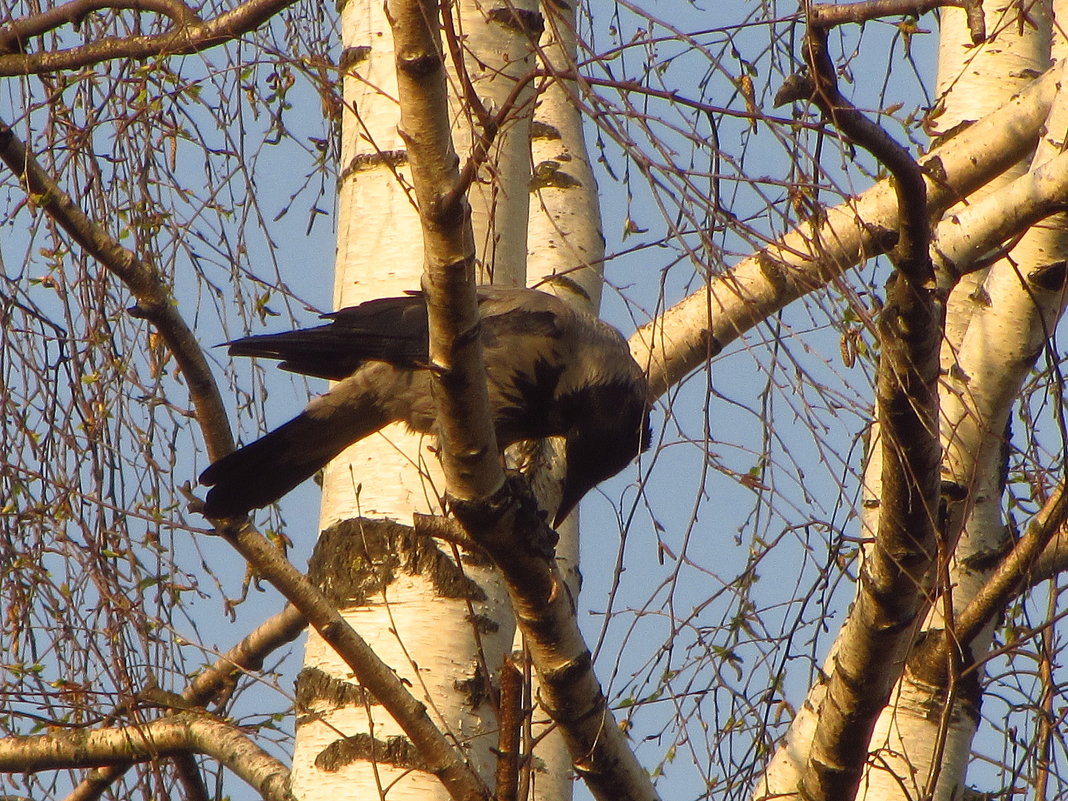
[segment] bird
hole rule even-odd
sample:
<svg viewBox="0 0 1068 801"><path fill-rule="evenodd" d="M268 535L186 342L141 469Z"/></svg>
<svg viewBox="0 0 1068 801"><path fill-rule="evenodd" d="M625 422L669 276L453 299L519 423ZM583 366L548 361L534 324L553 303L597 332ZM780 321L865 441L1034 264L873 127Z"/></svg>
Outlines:
<svg viewBox="0 0 1068 801"><path fill-rule="evenodd" d="M264 436L212 463L198 478L208 489L202 512L210 519L233 518L273 503L314 474L349 445L398 420L416 432L434 434L437 413L432 395L427 307L423 293L414 290L401 297L379 298L322 315L327 324L289 332L249 336L226 343L230 355L276 359L283 370L337 382L325 394L315 397L299 415ZM521 441L561 435L565 441L566 466L560 503L552 523L558 526L590 489L621 470L649 446L651 433L647 378L618 330L593 315L572 307L556 296L535 289L483 286L477 289L481 336L492 420L499 448Z"/></svg>

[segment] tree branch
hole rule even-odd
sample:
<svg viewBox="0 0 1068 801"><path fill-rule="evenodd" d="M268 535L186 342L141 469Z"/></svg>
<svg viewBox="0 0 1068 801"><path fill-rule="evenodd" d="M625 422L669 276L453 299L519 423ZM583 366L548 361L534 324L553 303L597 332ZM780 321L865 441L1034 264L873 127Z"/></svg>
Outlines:
<svg viewBox="0 0 1068 801"><path fill-rule="evenodd" d="M506 657L499 674L500 696L498 722L499 728L494 801L520 801L518 792L521 756L521 736L524 718L523 699L524 678L522 673L510 657Z"/></svg>
<svg viewBox="0 0 1068 801"><path fill-rule="evenodd" d="M1008 603L1022 591L1052 577L1059 571L1051 569L1050 555L1058 549L1058 541L1064 537L1068 520L1068 493L1062 483L1031 522L1026 532L1001 562L983 587L957 616L953 640L962 644L970 643L987 624L1003 612ZM945 676L948 655L946 638L939 638L937 650L923 654L923 672L925 676L934 677ZM1067 565L1061 564L1058 569L1064 569Z"/></svg>
<svg viewBox="0 0 1068 801"><path fill-rule="evenodd" d="M463 500L491 496L505 484L490 411L481 343L474 273L475 245L466 195L453 192L458 182L458 158L453 145L437 3L400 0L389 3L387 10L395 43L400 114L399 130L407 145L423 236L425 269L422 281L430 325L430 357L441 459L448 494Z"/></svg>
<svg viewBox="0 0 1068 801"><path fill-rule="evenodd" d="M122 58L139 60L165 55L179 55L200 52L239 37L254 30L280 11L294 4L297 0L248 0L235 8L205 22L187 20L174 30L159 34L124 37L106 37L88 44L63 50L37 53L0 55L0 76L13 76L73 70L101 62Z"/></svg>
<svg viewBox="0 0 1068 801"><path fill-rule="evenodd" d="M992 193L972 201L938 224L932 243L933 254L938 270L958 277L972 270L977 263L989 266L989 259L984 258L994 249L1034 224L1064 209L1068 198L1068 153L1062 153L1044 164L1021 175ZM1052 292L1061 293L1063 284L1048 272L1038 279L1043 282L1055 281ZM1025 290L1031 293L1043 291L1038 285Z"/></svg>
<svg viewBox="0 0 1068 801"><path fill-rule="evenodd" d="M191 706L205 706L231 685L237 674L260 669L268 655L293 640L303 631L307 624L302 614L290 603L282 611L263 622L253 631L209 666L199 672L179 697ZM131 762L115 764L92 771L67 795L64 801L94 801L129 769Z"/></svg>
<svg viewBox="0 0 1068 801"><path fill-rule="evenodd" d="M1062 572L1068 570L1068 524L1062 523L1056 530L1035 562L1031 570L1025 574L1025 584L1020 589L1029 589L1043 581L1048 580Z"/></svg>
<svg viewBox="0 0 1068 801"><path fill-rule="evenodd" d="M466 199L451 190L458 185L457 159L453 147L435 4L432 0L393 0L388 11L394 33L402 134L407 142L423 231L426 265L423 283L430 320L430 344L442 461L455 514L474 539L486 549L505 578L518 624L523 632L541 681L540 698L549 713L560 725L575 768L598 799L656 799L656 793L612 715L593 670L590 653L578 629L573 602L551 556L535 545L551 536L534 500L522 482L504 482L489 412L474 283L474 247Z"/></svg>
<svg viewBox="0 0 1068 801"><path fill-rule="evenodd" d="M870 152L893 176L899 214L898 239L893 252L896 269L887 286L886 303L879 317L880 353L877 380L877 415L882 456L880 515L875 543L865 552L856 598L841 633L799 789L805 801L854 798L866 765L871 734L903 669L904 660L925 606L930 571L937 558L936 526L941 456L938 419L939 354L945 307L936 287L930 253L930 230L924 177L909 153L841 96L827 48L827 30L810 21L805 50L814 85L811 99L833 125Z"/></svg>
<svg viewBox="0 0 1068 801"><path fill-rule="evenodd" d="M505 579L515 616L539 678L538 696L540 704L558 726L571 756L573 769L586 782L594 796L602 801L656 801L658 797L647 772L642 768L613 715L593 669L592 657L577 624L574 601L554 560L529 545L543 540L547 525L524 481L512 481L487 503L453 503L456 516L487 551Z"/></svg>
<svg viewBox="0 0 1068 801"><path fill-rule="evenodd" d="M211 801L211 797L208 791L195 758L189 753L172 754L172 760L185 801Z"/></svg>
<svg viewBox="0 0 1068 801"><path fill-rule="evenodd" d="M192 713L183 713L176 716L126 727L92 730L58 730L42 735L6 737L0 740L0 772L29 772L142 761L164 756L200 753L213 757L250 785L267 801L293 801L289 788L289 772L283 764L257 746L233 725L211 717Z"/></svg>
<svg viewBox="0 0 1068 801"><path fill-rule="evenodd" d="M93 11L106 10L129 10L154 12L168 17L177 24L184 25L201 23L195 12L179 0L70 0L72 1L31 16L11 21L0 28L0 54L25 53L27 40L33 37L42 35L65 24L78 25Z"/></svg>
<svg viewBox="0 0 1068 801"><path fill-rule="evenodd" d="M809 24L828 29L835 26L851 23L859 23L890 16L919 16L939 7L959 7L965 10L973 44L978 45L986 40L985 23L981 0L864 0L860 2L836 4L821 4L811 6L808 12Z"/></svg>
<svg viewBox="0 0 1068 801"><path fill-rule="evenodd" d="M827 49L828 30L810 21L805 42L805 54L814 84L811 99L833 126L867 150L893 175L899 220L897 225L898 239L893 251L895 266L914 287L931 286L934 278L930 254L930 224L927 205L927 187L919 164L881 127L867 118L840 93L834 67Z"/></svg>
<svg viewBox="0 0 1068 801"><path fill-rule="evenodd" d="M949 659L958 657L959 650L964 649L966 666L976 656L966 650L989 623L1003 613L1009 602L1020 593L1055 575L1068 566L1065 538L1068 533L1068 496L1062 483L1028 526L1027 531L996 568L986 583L954 620L955 627L949 636L925 638L909 656L908 671L934 687L943 685L949 675Z"/></svg>
<svg viewBox="0 0 1068 801"><path fill-rule="evenodd" d="M890 181L883 180L857 197L824 211L810 226L798 228L739 263L635 332L629 341L636 360L649 370L651 397L656 398L735 339L799 297L820 288L871 255L887 249L886 232L897 228L897 201ZM1064 75L1065 66L1059 63L1004 106L966 128L921 159L927 186L929 215L935 216L1031 153Z"/></svg>
<svg viewBox="0 0 1068 801"><path fill-rule="evenodd" d="M300 611L293 604L287 604L282 611L263 622L253 631L209 666L198 673L191 683L181 694L182 699L193 705L202 706L212 701L220 691L229 686L236 675L260 669L268 656L279 648L295 640L308 624Z"/></svg>

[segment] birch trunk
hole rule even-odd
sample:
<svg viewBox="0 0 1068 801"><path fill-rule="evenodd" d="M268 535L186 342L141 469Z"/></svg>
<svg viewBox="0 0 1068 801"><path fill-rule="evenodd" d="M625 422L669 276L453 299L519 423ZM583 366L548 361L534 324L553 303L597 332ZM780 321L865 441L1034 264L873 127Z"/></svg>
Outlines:
<svg viewBox="0 0 1068 801"><path fill-rule="evenodd" d="M497 726L491 683L512 643L514 625L506 595L489 567L457 549L413 537L410 529L376 524L383 518L410 527L413 513L439 513L443 483L432 440L392 426L348 449L325 469L320 527L328 531L312 560L314 578L333 590L347 620L398 673L488 784L492 783ZM339 307L419 288L423 268L423 246L399 120L392 32L381 2L346 2L342 7L344 101L334 302ZM520 5L464 3L452 23L465 50L463 80L447 54L453 88L470 81L470 95L450 97L455 145L464 160L481 130L473 126L475 96L490 115L500 113L512 98L489 159L470 193L477 246L485 276L507 283L522 284L528 202L530 90L513 91L531 68L528 27L537 15ZM360 798L427 799L448 797L438 779L423 770L402 737L399 727L353 682L339 658L312 633L297 691L299 708L293 775L294 792L299 798ZM357 577L346 585L349 571Z"/></svg>

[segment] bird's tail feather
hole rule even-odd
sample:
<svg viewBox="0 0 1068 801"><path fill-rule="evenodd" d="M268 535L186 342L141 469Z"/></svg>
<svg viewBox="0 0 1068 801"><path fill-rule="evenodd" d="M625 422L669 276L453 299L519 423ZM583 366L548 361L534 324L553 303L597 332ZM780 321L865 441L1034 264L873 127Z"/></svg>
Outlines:
<svg viewBox="0 0 1068 801"><path fill-rule="evenodd" d="M278 359L283 369L315 377L340 380L348 376L367 361L378 361L401 367L424 367L428 360L428 339L425 310L418 299L404 298L373 301L328 315L334 321L325 325L293 331L247 337L228 343L230 355Z"/></svg>
<svg viewBox="0 0 1068 801"><path fill-rule="evenodd" d="M339 433L337 423L303 413L275 430L213 463L200 475L200 482L211 487L204 503L204 514L211 518L235 517L274 502L316 473L350 444L372 433L382 426L382 421L367 419L359 428Z"/></svg>
<svg viewBox="0 0 1068 801"><path fill-rule="evenodd" d="M356 370L368 357L358 342L351 338L347 341L328 325L315 328L276 334L257 335L236 340L228 344L229 355L265 358L280 360L282 369L310 376L340 381Z"/></svg>

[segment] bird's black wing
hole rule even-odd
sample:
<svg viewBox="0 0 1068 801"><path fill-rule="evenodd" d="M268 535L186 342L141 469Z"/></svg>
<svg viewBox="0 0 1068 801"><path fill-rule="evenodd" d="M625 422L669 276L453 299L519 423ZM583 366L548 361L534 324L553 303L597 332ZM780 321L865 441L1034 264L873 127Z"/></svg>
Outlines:
<svg viewBox="0 0 1068 801"><path fill-rule="evenodd" d="M210 466L200 477L211 488L204 507L208 517L234 516L271 502L308 477L347 446L393 421L405 421L414 431L433 432L436 412L429 373L427 311L421 294L376 300L327 315L328 324L295 332L251 337L231 343L230 353L280 359L285 369L340 381L330 392L313 400L301 414L282 427ZM481 329L491 405L498 442L504 446L524 439L565 435L568 467L558 519L566 515L589 489L624 467L648 442L648 406L645 378L620 333L589 315L575 311L551 295L529 289L488 287L478 289Z"/></svg>
<svg viewBox="0 0 1068 801"><path fill-rule="evenodd" d="M372 364L336 385L331 391L312 400L302 413L278 428L213 463L200 476L201 483L212 487L205 500L204 513L213 518L236 516L273 502L311 476L350 444L369 435L394 419L391 405L409 416L421 413L420 398L429 400L429 388L411 380L407 371L384 364ZM396 397L401 387L411 387L414 391L408 399Z"/></svg>
<svg viewBox="0 0 1068 801"><path fill-rule="evenodd" d="M334 380L345 379L366 361L381 361L401 367L424 367L428 359L428 329L426 308L421 294L412 294L404 297L376 299L324 315L331 322L321 326L288 332L247 337L228 343L230 355L278 359L282 369L310 376Z"/></svg>

